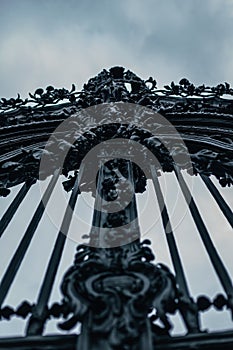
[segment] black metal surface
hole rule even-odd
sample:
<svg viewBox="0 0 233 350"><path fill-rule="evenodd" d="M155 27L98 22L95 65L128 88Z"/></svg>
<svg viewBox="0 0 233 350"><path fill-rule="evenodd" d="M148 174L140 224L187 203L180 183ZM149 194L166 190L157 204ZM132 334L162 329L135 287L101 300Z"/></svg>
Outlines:
<svg viewBox="0 0 233 350"><path fill-rule="evenodd" d="M211 334L205 333L194 335L190 335L179 337L179 336L171 338L166 336L158 338L154 346L154 349L163 350L204 350L208 349L215 350L232 350L233 344L233 331L227 331L225 332L215 332ZM11 349L12 350L50 350L85 350L77 346L79 336L72 334L70 335L35 336L30 337L0 338L0 346L1 350Z"/></svg>

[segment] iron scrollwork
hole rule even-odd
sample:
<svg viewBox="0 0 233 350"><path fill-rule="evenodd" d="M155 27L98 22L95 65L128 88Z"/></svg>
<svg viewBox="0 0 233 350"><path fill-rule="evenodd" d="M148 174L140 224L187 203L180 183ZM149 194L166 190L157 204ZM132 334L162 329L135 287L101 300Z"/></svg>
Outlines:
<svg viewBox="0 0 233 350"><path fill-rule="evenodd" d="M191 157L195 174L202 173L206 175L215 174L222 186L233 184L232 171L232 123L233 107L232 100L233 90L228 83L220 84L215 87L201 85L196 87L184 77L178 84L173 82L162 89L158 89L156 81L152 78L144 80L132 72L121 67L113 67L109 71L104 70L86 83L81 91L77 91L73 84L70 90L63 88L59 89L49 86L45 89L39 88L26 99L22 99L19 95L15 98L0 100L0 124L2 128L2 136L0 144L0 195L6 196L11 192L9 188L32 178L38 178L38 168L44 147L50 136L61 122L74 115L81 129L89 126L89 130L84 133L81 137L77 137L77 142L67 161L67 165L64 173L70 170L76 170L81 159L73 165L73 159L82 158L88 150L96 144L97 140L117 137L130 138L145 144L150 137L145 135L143 128L137 131L124 128L124 120L119 114L115 117L119 122L114 135L108 127L93 121L87 116L89 125L81 112L88 107L100 105L106 103L129 103L144 106L151 110L164 116L175 126L186 144ZM168 158L162 171L172 171L172 165ZM165 151L155 142L153 148L157 149L164 160ZM105 119L110 111L107 107L104 116ZM53 153L47 156L53 159L57 156ZM152 117L151 124L155 123Z"/></svg>
<svg viewBox="0 0 233 350"><path fill-rule="evenodd" d="M136 99L139 95L141 99L139 103L143 104L149 96L145 96L145 93L156 96L174 96L187 97L196 96L204 98L209 97L220 97L226 95L233 96L233 88L226 82L213 87L203 85L196 86L187 79L183 77L177 85L172 81L170 85L165 85L163 89L158 89L156 80L151 77L145 80L140 79L137 75L132 72L121 67L114 67L107 71L105 69L94 78L90 79L84 86L83 91L77 91L74 83L70 90L63 88L55 88L52 86L47 86L45 90L39 87L33 94L29 93L30 98L22 99L19 93L16 98L5 99L7 98L1 98L0 103L0 111L14 110L27 107L29 110L33 107L44 107L50 105L55 105L60 102L66 100L73 104L84 102L82 98L87 98L86 94L92 102L96 98L95 104L111 98L116 101L124 99ZM114 80L118 82L118 85L113 84ZM129 84L130 88L129 90L125 84ZM142 99L144 94L144 99Z"/></svg>
<svg viewBox="0 0 233 350"><path fill-rule="evenodd" d="M154 331L161 334L168 334L172 327L166 312L174 312L177 307L176 303L177 291L175 280L168 268L161 264L155 265L150 262L155 258L147 245L151 242L147 240L141 243L137 242L132 244L112 249L95 248L82 245L78 246L74 264L65 275L62 284L62 292L64 296L64 301L73 316L59 326L63 329L69 329L73 327L79 322L84 322L88 328L89 336L105 339L110 343L113 349L127 349L130 343L132 349L138 349L138 342L142 333L146 331L148 316L152 309L156 308L156 315L162 322L163 328L150 323Z"/></svg>

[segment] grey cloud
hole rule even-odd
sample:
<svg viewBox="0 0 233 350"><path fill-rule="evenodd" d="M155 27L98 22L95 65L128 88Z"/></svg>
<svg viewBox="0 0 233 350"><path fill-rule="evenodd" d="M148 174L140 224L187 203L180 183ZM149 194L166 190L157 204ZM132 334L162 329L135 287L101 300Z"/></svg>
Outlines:
<svg viewBox="0 0 233 350"><path fill-rule="evenodd" d="M227 0L185 1L129 0L116 2L104 0L96 1L53 0L45 1L14 0L10 1L2 0L0 28L1 36L0 71L1 85L0 95L15 95L19 90L24 94L40 85L52 84L69 86L73 82L78 82L80 87L89 77L94 75L103 68L118 64L126 66L145 78L152 74L161 84L186 76L195 82L206 82L214 84L226 80L233 81L233 74L231 69L232 23L233 6Z"/></svg>

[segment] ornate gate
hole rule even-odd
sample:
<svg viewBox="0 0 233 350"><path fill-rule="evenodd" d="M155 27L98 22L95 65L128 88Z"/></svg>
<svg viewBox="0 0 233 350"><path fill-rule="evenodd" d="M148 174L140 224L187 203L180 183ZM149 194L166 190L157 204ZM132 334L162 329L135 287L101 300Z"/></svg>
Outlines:
<svg viewBox="0 0 233 350"><path fill-rule="evenodd" d="M233 332L208 333L203 331L199 315L212 307L221 310L225 307L233 313L233 291L232 282L223 260L216 248L184 176L184 171L201 178L226 219L226 224L233 226L232 212L210 177L214 175L222 186L231 186L233 182L232 170L233 158L233 106L231 98L233 90L227 83L214 87L200 86L196 87L185 78L177 85L173 83L162 90L157 89L156 81L151 78L145 81L121 67L114 67L108 71L104 70L94 78L90 79L78 93L73 85L70 91L49 86L44 90L39 88L27 99L2 99L0 105L1 113L0 192L3 197L7 196L13 186L23 184L1 219L0 235L7 234L6 229L26 196L30 195L30 188L50 176L50 181L2 278L0 286L1 318L9 320L14 317L28 318L26 324L25 337L0 338L0 349L70 349L89 350L107 349L134 350L208 348L214 349L233 348ZM185 274L180 253L159 179L163 172L173 172L180 187L200 237L224 292L212 299L208 296L201 296L195 300L192 296ZM70 193L69 201L35 304L24 301L16 308L4 304L5 300L32 240L58 180L62 174L68 178L63 183L64 191ZM78 246L73 266L69 268L61 283L62 299L49 306L52 289L62 255L76 203L82 192L91 192L95 200L93 211L92 226ZM175 274L163 263L155 263L149 240L142 240L139 223L140 213L137 203L136 194L145 192L148 179L152 181L160 210L162 223ZM187 332L184 336L171 336L172 323L168 315L176 313L180 314ZM68 334L48 336L42 335L51 317L63 319L59 326ZM69 333L77 324L81 324L80 334Z"/></svg>

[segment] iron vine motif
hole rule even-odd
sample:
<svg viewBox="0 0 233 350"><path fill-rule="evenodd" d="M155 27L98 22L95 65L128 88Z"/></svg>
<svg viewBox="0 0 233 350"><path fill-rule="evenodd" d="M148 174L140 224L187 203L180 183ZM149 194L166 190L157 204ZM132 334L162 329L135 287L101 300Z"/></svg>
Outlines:
<svg viewBox="0 0 233 350"><path fill-rule="evenodd" d="M160 158L166 160L161 163L164 171L172 171L172 164L164 149L143 130L133 130L124 126L125 118L115 117L120 120L113 126L114 132L106 126L97 123L88 116L84 117L82 111L88 107L100 105L106 103L118 103L119 109L121 103L129 103L144 106L151 110L164 116L175 126L187 145L193 165L195 174L215 175L223 186L231 185L233 181L232 174L232 150L233 140L232 127L233 105L232 100L224 96L232 97L232 89L228 83L220 84L215 87L211 87L203 85L196 87L186 79L182 79L179 84L172 83L161 90L157 89L157 83L152 77L144 81L130 71L120 67L113 67L109 71L104 70L95 77L90 79L80 92L76 92L74 84L70 90L63 88L59 89L49 86L44 90L40 88L30 95L30 99L22 100L19 95L16 99L2 99L0 103L1 116L0 121L1 130L0 153L0 195L7 196L10 192L9 188L32 178L38 179L38 170L44 147L50 136L61 122L73 115L81 129L89 125L89 129L81 137L77 135L77 141L63 170L65 176L71 170L76 170L83 155L101 139L118 137L129 138L149 145L160 153ZM67 147L64 140L60 141L61 150ZM111 111L106 107L103 121ZM55 156L52 152L46 155L54 161ZM152 117L151 124L155 123ZM206 127L211 122L211 127ZM73 125L75 129L75 119Z"/></svg>
<svg viewBox="0 0 233 350"><path fill-rule="evenodd" d="M71 90L63 88L55 88L51 86L46 87L46 89L38 88L33 94L29 93L30 98L22 99L19 94L14 98L7 99L3 97L0 101L0 111L15 110L27 106L29 110L33 107L44 107L53 104L55 105L62 101L67 100L71 103L80 103L83 98L89 95L89 99L93 98L102 100L106 100L112 96L116 100L122 100L122 98L135 99L136 95L146 92L152 96L176 96L185 97L196 96L205 98L208 97L219 97L225 95L233 95L233 88L226 82L213 87L202 85L196 87L188 79L184 78L180 80L179 85L173 82L169 85L165 85L163 89L158 89L156 80L150 77L146 80L142 80L129 70L125 71L124 67L114 67L107 71L105 69L94 78L90 79L87 84L85 84L82 91L76 91L76 86L72 84ZM118 83L118 86L114 86L115 79ZM130 88L129 90L125 84L129 84ZM110 88L111 92L109 95L109 89Z"/></svg>

